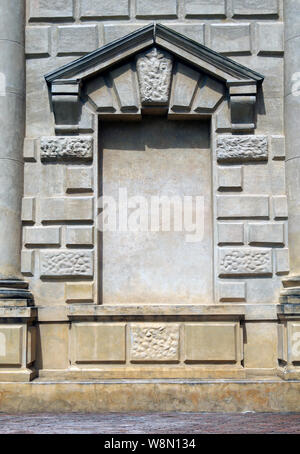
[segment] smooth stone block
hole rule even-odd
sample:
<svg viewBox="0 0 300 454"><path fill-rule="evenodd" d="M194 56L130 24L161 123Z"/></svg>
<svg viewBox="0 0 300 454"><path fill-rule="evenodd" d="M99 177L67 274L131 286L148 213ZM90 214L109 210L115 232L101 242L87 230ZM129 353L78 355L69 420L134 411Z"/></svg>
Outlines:
<svg viewBox="0 0 300 454"><path fill-rule="evenodd" d="M284 23L257 23L258 31L258 42L259 54L274 54L283 53L284 49Z"/></svg>
<svg viewBox="0 0 300 454"><path fill-rule="evenodd" d="M29 14L30 20L36 20L59 19L72 19L74 11L73 10L73 0L50 0L52 1L44 0L30 0L29 9Z"/></svg>
<svg viewBox="0 0 300 454"><path fill-rule="evenodd" d="M233 275L247 276L256 275L271 275L273 270L272 267L272 252L270 249L256 248L219 248L219 276L222 277Z"/></svg>
<svg viewBox="0 0 300 454"><path fill-rule="evenodd" d="M64 198L44 198L39 200L40 208L40 215L42 221L76 221L87 220L92 221L94 216L93 213L93 198L89 197L66 197Z"/></svg>
<svg viewBox="0 0 300 454"><path fill-rule="evenodd" d="M279 244L284 245L284 224L280 223L273 223L263 224L261 223L253 224L249 223L248 226L248 238L249 244L263 243L268 244Z"/></svg>
<svg viewBox="0 0 300 454"><path fill-rule="evenodd" d="M240 348L239 343L239 328L238 323L230 322L227 323L217 322L212 323L207 322L203 323L185 324L185 362L197 362L201 363L214 362L223 362L236 363L239 359L239 352Z"/></svg>
<svg viewBox="0 0 300 454"><path fill-rule="evenodd" d="M67 303L78 302L93 302L94 294L94 284L92 283L87 283L83 282L77 283L72 283L70 282L65 284L65 295L66 301Z"/></svg>
<svg viewBox="0 0 300 454"><path fill-rule="evenodd" d="M90 167L75 167L71 166L66 169L66 192L88 192L93 191L93 169Z"/></svg>
<svg viewBox="0 0 300 454"><path fill-rule="evenodd" d="M229 54L240 53L250 53L251 49L250 30L250 24L247 23L243 24L224 24L215 24L211 25L211 42L210 46L213 50L217 52Z"/></svg>
<svg viewBox="0 0 300 454"><path fill-rule="evenodd" d="M51 27L39 27L36 26L32 27L26 27L26 41L25 52L28 57L32 56L37 57L46 57L50 55L50 35Z"/></svg>
<svg viewBox="0 0 300 454"><path fill-rule="evenodd" d="M176 66L176 71L174 76L173 87L172 91L173 95L170 103L172 111L190 111L195 92L198 86L198 81L200 77L200 73L183 64L178 62Z"/></svg>
<svg viewBox="0 0 300 454"><path fill-rule="evenodd" d="M234 195L217 195L217 214L218 218L269 218L269 197L266 195L240 195L242 196Z"/></svg>
<svg viewBox="0 0 300 454"><path fill-rule="evenodd" d="M89 19L93 18L97 19L106 18L129 18L129 0L80 0L80 17Z"/></svg>
<svg viewBox="0 0 300 454"><path fill-rule="evenodd" d="M185 0L185 15L188 19L190 17L213 16L226 16L226 9L225 0Z"/></svg>
<svg viewBox="0 0 300 454"><path fill-rule="evenodd" d="M276 267L276 274L280 275L288 273L290 269L289 262L289 248L275 249Z"/></svg>
<svg viewBox="0 0 300 454"><path fill-rule="evenodd" d="M78 364L82 363L113 362L123 362L126 360L125 339L126 325L123 323L109 323L105 324L97 323L74 323L72 327L73 340L74 344L74 362Z"/></svg>
<svg viewBox="0 0 300 454"><path fill-rule="evenodd" d="M58 26L58 36L57 55L79 55L90 52L94 50L98 47L98 30L97 25L83 25L79 26Z"/></svg>
<svg viewBox="0 0 300 454"><path fill-rule="evenodd" d="M110 42L114 41L141 28L142 24L117 24L105 23L104 26L104 36L105 42L106 44Z"/></svg>
<svg viewBox="0 0 300 454"><path fill-rule="evenodd" d="M78 250L74 251L66 250L58 250L56 251L40 251L40 275L43 277L67 277L80 276L93 277L93 251L87 250Z"/></svg>
<svg viewBox="0 0 300 454"><path fill-rule="evenodd" d="M160 0L151 0L149 3L149 0L137 0L136 5L136 17L142 18L161 17L161 18L168 17L173 18L177 17L177 0L164 0L163 2Z"/></svg>
<svg viewBox="0 0 300 454"><path fill-rule="evenodd" d="M300 323L296 321L290 321L292 322L288 322L288 361L291 363L296 362L300 362Z"/></svg>
<svg viewBox="0 0 300 454"><path fill-rule="evenodd" d="M39 323L39 340L36 366L40 369L66 369L70 366L69 355L69 333L70 329L68 323Z"/></svg>
<svg viewBox="0 0 300 454"><path fill-rule="evenodd" d="M236 190L241 191L243 187L243 176L242 167L238 166L234 166L236 167L219 167L218 170L218 189L221 190Z"/></svg>
<svg viewBox="0 0 300 454"><path fill-rule="evenodd" d="M179 324L173 324L145 323L143 324L132 324L130 327L130 340L131 338L130 354L131 362L175 362L179 361Z"/></svg>
<svg viewBox="0 0 300 454"><path fill-rule="evenodd" d="M26 197L22 199L22 221L29 222L35 222L35 198L31 197Z"/></svg>
<svg viewBox="0 0 300 454"><path fill-rule="evenodd" d="M259 369L274 368L278 366L278 352L277 323L260 322L258 323L253 322L249 323L246 323L245 329L246 331L247 341L244 345L244 363L245 367Z"/></svg>
<svg viewBox="0 0 300 454"><path fill-rule="evenodd" d="M77 226L67 227L66 232L66 245L69 246L77 245L86 246L92 246L93 244L93 227Z"/></svg>
<svg viewBox="0 0 300 454"><path fill-rule="evenodd" d="M258 16L263 15L278 15L278 0L233 0L233 10L234 16L249 16L254 15Z"/></svg>
<svg viewBox="0 0 300 454"><path fill-rule="evenodd" d="M35 251L29 250L22 250L21 255L21 273L26 276L32 276L34 275L35 255Z"/></svg>
<svg viewBox="0 0 300 454"><path fill-rule="evenodd" d="M24 140L23 153L24 161L27 162L36 162L37 158L37 141L34 139L29 138L25 138Z"/></svg>
<svg viewBox="0 0 300 454"><path fill-rule="evenodd" d="M244 242L244 224L242 223L218 223L218 244L243 244Z"/></svg>
<svg viewBox="0 0 300 454"><path fill-rule="evenodd" d="M60 246L61 242L61 227L25 227L23 231L24 237L24 244L27 246Z"/></svg>
<svg viewBox="0 0 300 454"><path fill-rule="evenodd" d="M244 282L219 282L219 298L220 302L242 302L246 301L246 283Z"/></svg>
<svg viewBox="0 0 300 454"><path fill-rule="evenodd" d="M276 196L272 197L273 207L273 211L274 219L283 219L288 217L288 206L287 197L283 195L284 196Z"/></svg>
<svg viewBox="0 0 300 454"><path fill-rule="evenodd" d="M1 324L0 327L0 363L3 367L4 365L11 366L21 366L22 362L23 335L23 331L24 327L21 325L5 325Z"/></svg>
<svg viewBox="0 0 300 454"><path fill-rule="evenodd" d="M272 157L275 161L277 159L284 160L285 158L285 137L283 136L272 136L271 139L271 147Z"/></svg>

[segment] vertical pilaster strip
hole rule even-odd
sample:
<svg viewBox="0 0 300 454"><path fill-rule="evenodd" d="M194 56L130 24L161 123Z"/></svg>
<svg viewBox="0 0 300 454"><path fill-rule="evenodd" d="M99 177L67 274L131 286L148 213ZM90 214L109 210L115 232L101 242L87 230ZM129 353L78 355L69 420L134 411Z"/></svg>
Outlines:
<svg viewBox="0 0 300 454"><path fill-rule="evenodd" d="M23 158L22 154L25 123L25 61L24 38L25 16L25 0L0 0L0 123L1 127L0 136L0 298L14 298L26 287L26 283L22 282L20 270L21 228L21 204L23 188ZM27 292L23 291L24 298Z"/></svg>

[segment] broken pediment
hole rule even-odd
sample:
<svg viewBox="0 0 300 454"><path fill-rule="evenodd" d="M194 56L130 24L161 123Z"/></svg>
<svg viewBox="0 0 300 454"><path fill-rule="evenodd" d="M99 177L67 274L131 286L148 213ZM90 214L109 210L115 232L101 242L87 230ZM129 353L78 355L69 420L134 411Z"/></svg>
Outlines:
<svg viewBox="0 0 300 454"><path fill-rule="evenodd" d="M223 100L229 101L231 112L231 129L238 131L255 129L255 106L258 85L263 82L263 76L171 30L164 26L153 24L128 35L50 73L44 76L50 88L57 130L83 130L87 126L81 126L83 105L93 112L103 116L124 115L139 118L144 110L150 109L154 113L167 110L170 117L187 114L198 115L212 114Z"/></svg>

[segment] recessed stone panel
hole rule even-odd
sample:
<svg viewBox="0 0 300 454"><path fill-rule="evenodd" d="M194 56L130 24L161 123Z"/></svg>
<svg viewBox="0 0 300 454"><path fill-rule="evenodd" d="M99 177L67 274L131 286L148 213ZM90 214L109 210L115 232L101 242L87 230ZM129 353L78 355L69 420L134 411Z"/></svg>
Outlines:
<svg viewBox="0 0 300 454"><path fill-rule="evenodd" d="M275 161L277 159L280 160L284 160L285 158L285 137L283 136L272 136L271 139L271 145L272 157Z"/></svg>
<svg viewBox="0 0 300 454"><path fill-rule="evenodd" d="M289 362L293 363L294 362L300 362L300 323L296 321L294 322L289 322L288 325L288 358Z"/></svg>
<svg viewBox="0 0 300 454"><path fill-rule="evenodd" d="M41 137L41 159L44 161L75 160L91 160L93 155L93 138L90 136L68 137L56 137Z"/></svg>
<svg viewBox="0 0 300 454"><path fill-rule="evenodd" d="M21 273L26 276L32 276L34 275L35 255L35 251L29 250L22 250L21 255Z"/></svg>
<svg viewBox="0 0 300 454"><path fill-rule="evenodd" d="M221 322L209 323L208 322L204 323L185 324L185 362L201 362L205 363L209 362L232 363L236 363L239 359L240 355L239 348L239 327L238 323L232 322L225 323Z"/></svg>
<svg viewBox="0 0 300 454"><path fill-rule="evenodd" d="M179 325L175 324L143 323L145 324L133 324L130 328L130 335L131 343L130 352L131 362L177 362L179 359Z"/></svg>
<svg viewBox="0 0 300 454"><path fill-rule="evenodd" d="M72 327L74 347L74 361L77 363L92 363L107 362L111 363L118 362L124 362L126 358L126 342L125 335L126 325L122 323L109 323L105 324L97 323L74 323Z"/></svg>
<svg viewBox="0 0 300 454"><path fill-rule="evenodd" d="M0 325L0 364L10 366L21 366L22 362L22 356L23 334L23 329L24 329L22 325Z"/></svg>
<svg viewBox="0 0 300 454"><path fill-rule="evenodd" d="M268 275L272 274L272 252L270 249L248 248L219 248L219 276L224 276L238 275L242 276L261 275Z"/></svg>
<svg viewBox="0 0 300 454"><path fill-rule="evenodd" d="M217 24L211 25L211 47L214 51L227 54L242 53L250 53L251 49L250 32L250 24L244 23L246 24Z"/></svg>
<svg viewBox="0 0 300 454"><path fill-rule="evenodd" d="M226 9L225 0L185 0L185 12L187 18L191 17L214 16L226 16Z"/></svg>
<svg viewBox="0 0 300 454"><path fill-rule="evenodd" d="M93 252L85 250L68 251L66 250L59 250L55 251L40 251L40 273L41 277L69 277L78 276L93 277Z"/></svg>
<svg viewBox="0 0 300 454"><path fill-rule="evenodd" d="M265 195L257 196L240 195L242 196L235 195L218 195L217 198L217 212L218 218L269 218L269 197Z"/></svg>
<svg viewBox="0 0 300 454"><path fill-rule="evenodd" d="M268 158L268 142L266 136L250 136L246 135L240 136L232 135L227 135L225 136L219 136L217 140L217 157L218 161L230 162L232 161L236 162L251 161L266 161Z"/></svg>

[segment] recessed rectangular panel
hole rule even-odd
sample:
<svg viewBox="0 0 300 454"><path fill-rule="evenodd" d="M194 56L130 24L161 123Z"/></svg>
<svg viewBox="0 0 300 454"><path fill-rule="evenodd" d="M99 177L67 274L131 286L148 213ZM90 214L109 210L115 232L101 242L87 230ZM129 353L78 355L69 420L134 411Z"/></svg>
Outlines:
<svg viewBox="0 0 300 454"><path fill-rule="evenodd" d="M212 303L212 263L211 160L209 146L209 123L197 121L168 121L160 117L144 119L140 122L114 122L101 124L100 137L102 148L100 185L102 194L109 197L110 209L104 204L103 221L106 226L102 237L103 242L98 266L102 268L103 304L118 303ZM114 221L115 206L117 213Z"/></svg>

